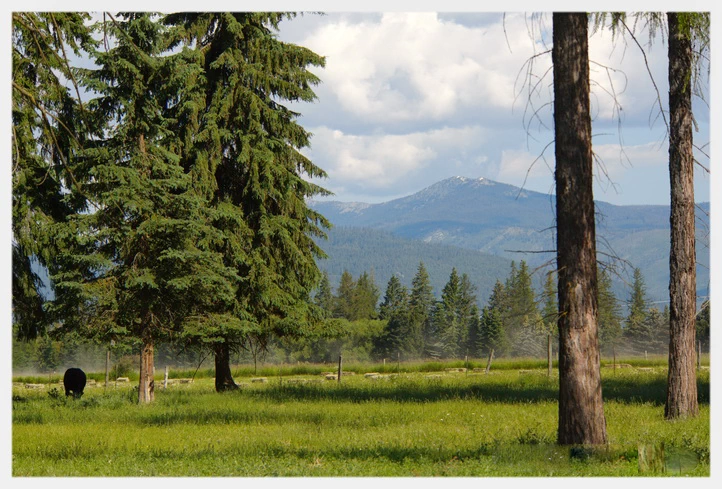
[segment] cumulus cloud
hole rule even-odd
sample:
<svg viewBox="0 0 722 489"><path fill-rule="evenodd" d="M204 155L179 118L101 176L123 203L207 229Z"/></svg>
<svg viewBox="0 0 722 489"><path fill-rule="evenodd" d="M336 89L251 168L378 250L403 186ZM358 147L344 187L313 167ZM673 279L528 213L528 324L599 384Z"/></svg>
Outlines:
<svg viewBox="0 0 722 489"><path fill-rule="evenodd" d="M399 135L380 134L370 135L345 134L341 131L322 126L313 129L312 147L307 152L314 162L326 170L329 176L324 185L337 194L342 191L372 199L374 194L387 193L391 189L398 195L419 190L425 181L433 181L457 174L475 176L488 175L492 166L492 161L483 148L489 141L488 131L479 125L459 128L445 128Z"/></svg>
<svg viewBox="0 0 722 489"><path fill-rule="evenodd" d="M392 13L383 13L378 22L351 23L347 17L340 16L310 33L301 43L327 57L327 66L320 75L342 109L355 116L365 118L370 122L386 124L419 119L447 120L464 111L500 108L509 112L514 102L514 84L518 71L534 49L534 42L530 41L522 16L513 15L506 18L506 36L499 15L494 23L466 26L443 18L435 13Z"/></svg>
<svg viewBox="0 0 722 489"><path fill-rule="evenodd" d="M315 70L323 82L316 88L318 103L293 105L303 116L300 122L315 134L308 155L331 177L321 184L335 192L340 200L380 201L412 193L441 179L456 175L489 178L547 193L553 182L553 145L545 150L545 158L532 163L552 138L551 15L502 14L386 13L332 13L326 16L307 16L289 23L295 26L280 36L326 56L326 68ZM659 120L650 131L650 117L656 117L655 93L640 49L629 38L613 40L609 29L591 35L590 44L594 150L604 164L597 167L597 184L608 174L610 181L627 190L622 199L611 195L609 200L640 199L657 192L637 182L649 182L663 172L666 156L663 124ZM646 32L636 32L646 50L647 60L666 108L666 47L659 38L648 48ZM707 143L709 111L703 109L697 118L702 130L697 139ZM618 144L605 144L623 139L624 154Z"/></svg>

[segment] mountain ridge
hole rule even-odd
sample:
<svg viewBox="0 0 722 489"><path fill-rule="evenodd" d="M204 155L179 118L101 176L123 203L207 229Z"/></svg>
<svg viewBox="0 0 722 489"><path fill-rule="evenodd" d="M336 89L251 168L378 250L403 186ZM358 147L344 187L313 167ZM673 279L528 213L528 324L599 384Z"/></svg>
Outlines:
<svg viewBox="0 0 722 489"><path fill-rule="evenodd" d="M459 247L491 254L510 260L526 260L531 266L536 267L555 259L555 194L544 194L483 178L451 177L431 185L413 194L385 202L372 204L360 202L314 201L309 204L337 226L375 229L391 233L402 238ZM597 245L599 260L623 269L618 282L630 281L633 267L640 267L646 280L650 300L661 301L668 296L669 206L659 205L621 206L595 200L597 219ZM698 289L705 290L709 283L709 237L709 202L697 203L698 231Z"/></svg>

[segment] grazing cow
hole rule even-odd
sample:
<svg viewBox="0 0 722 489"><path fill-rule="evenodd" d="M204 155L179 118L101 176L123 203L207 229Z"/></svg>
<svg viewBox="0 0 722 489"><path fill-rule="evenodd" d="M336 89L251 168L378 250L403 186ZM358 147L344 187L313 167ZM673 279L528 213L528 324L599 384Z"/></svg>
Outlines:
<svg viewBox="0 0 722 489"><path fill-rule="evenodd" d="M66 396L69 396L71 392L76 399L81 397L86 384L86 375L80 368L71 368L65 371L63 383L64 381L65 392Z"/></svg>

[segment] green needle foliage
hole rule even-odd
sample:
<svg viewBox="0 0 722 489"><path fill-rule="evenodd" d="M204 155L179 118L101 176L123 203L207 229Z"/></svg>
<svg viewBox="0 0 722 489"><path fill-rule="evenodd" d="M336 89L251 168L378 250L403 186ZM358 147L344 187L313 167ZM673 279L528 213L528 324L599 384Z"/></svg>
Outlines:
<svg viewBox="0 0 722 489"><path fill-rule="evenodd" d="M327 195L328 191L306 180L327 175L299 151L309 145L310 134L296 122L298 115L280 102L313 101L316 97L312 89L320 81L307 67L324 65L324 59L308 49L279 41L276 36L280 22L294 14L253 12L248 13L180 13L166 16L162 21L170 27L171 48L183 44L195 47L203 73L204 104L196 109L198 130L193 146L194 156L184 163L199 188L211 197L214 206L228 212L217 225L223 232L238 236L237 230L226 225L242 217L245 232L238 244L246 251L241 260L229 247L225 262L233 265L242 279L236 298L240 309L255 326L249 331L225 330L220 336L214 331L195 330L193 334L202 339L215 338L217 367L228 374L219 385L234 387L227 364L228 349L266 343L269 334L298 336L311 332L324 314L322 308L310 301L311 293L322 278L315 259L326 256L312 238L325 237L324 229L330 226L328 221L306 205L306 199L316 195Z"/></svg>
<svg viewBox="0 0 722 489"><path fill-rule="evenodd" d="M235 268L226 265L219 250L224 244L223 234L210 224L217 215L207 208L205 198L193 189L192 180L180 164L179 144L169 108L186 103L183 85L197 66L187 61L187 51L176 55L161 56L166 52L161 24L154 22L152 14L122 14L97 27L111 36L115 46L107 51L93 51L98 69L81 71L85 84L98 95L87 104L95 119L104 123L102 135L80 153L80 165L88 176L80 185L93 204L89 212L76 213L56 227L65 247L58 257L61 268L53 276L58 294L53 309L64 324L60 331L73 329L86 336L104 340L128 337L143 343L143 355L150 354L148 375L152 376L152 348L155 343L172 339L184 324L215 323L239 323L243 316L227 314L235 302L235 293L239 279Z"/></svg>
<svg viewBox="0 0 722 489"><path fill-rule="evenodd" d="M95 43L85 22L90 16L82 13L16 13L12 13L12 184L13 188L12 211L12 267L13 319L17 336L23 339L32 339L43 333L49 323L43 307L42 281L30 266L35 260L44 266L52 268L56 244L48 230L52 223L64 220L66 216L82 206L84 199L76 194L68 194L67 189L75 185L70 158L83 143L80 128L85 119L76 82L68 60L68 55L88 51ZM72 81L73 88L67 88L67 81Z"/></svg>

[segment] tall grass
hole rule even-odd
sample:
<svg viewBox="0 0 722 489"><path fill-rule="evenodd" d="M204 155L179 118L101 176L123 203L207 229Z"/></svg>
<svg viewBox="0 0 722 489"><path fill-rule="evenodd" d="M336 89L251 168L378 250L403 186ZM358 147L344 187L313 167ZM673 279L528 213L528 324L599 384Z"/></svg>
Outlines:
<svg viewBox="0 0 722 489"><path fill-rule="evenodd" d="M156 402L150 405L138 405L133 386L92 387L78 400L40 390L13 389L13 475L18 476L223 476L436 476L523 476L639 475L636 450L639 443L664 444L666 450L678 449L692 454L696 462L684 466L684 475L709 476L709 373L700 373L701 411L699 418L671 423L663 420L665 371L604 370L602 379L610 447L581 457L564 447L556 447L557 380L541 371L525 373L505 369L488 374L446 374L431 378L423 371L372 380L359 375L345 377L340 384L332 380L296 385L269 375L268 383L247 383L241 375L242 389L220 395L214 392L212 379L198 378L192 385L182 384L156 390Z"/></svg>
<svg viewBox="0 0 722 489"><path fill-rule="evenodd" d="M370 372L387 373L399 373L438 372L448 368L484 369L487 364L487 359L475 359L463 360L456 359L433 361L424 360L375 362L343 362L343 371L359 374ZM263 364L256 369L253 365L237 365L232 368L233 377L263 376L268 377L308 375L319 375L324 372L336 372L338 363L319 364L297 363L295 364ZM491 370L495 371L547 369L547 360L535 358L500 358L493 360ZM640 357L618 358L616 363L638 367L650 367L667 368L667 355L650 355L647 359ZM189 378L200 379L214 378L215 373L214 368L170 368L169 379ZM62 374L55 374L13 377L13 382L30 383L59 383L62 379ZM88 378L100 383L105 381L105 372L86 372ZM164 368L156 368L155 379L161 381L164 377ZM614 363L612 359L603 359L600 366L610 369ZM138 372L133 372L127 375L133 383L138 381ZM703 355L702 364L709 366L709 355ZM558 362L553 360L553 369L558 369Z"/></svg>

